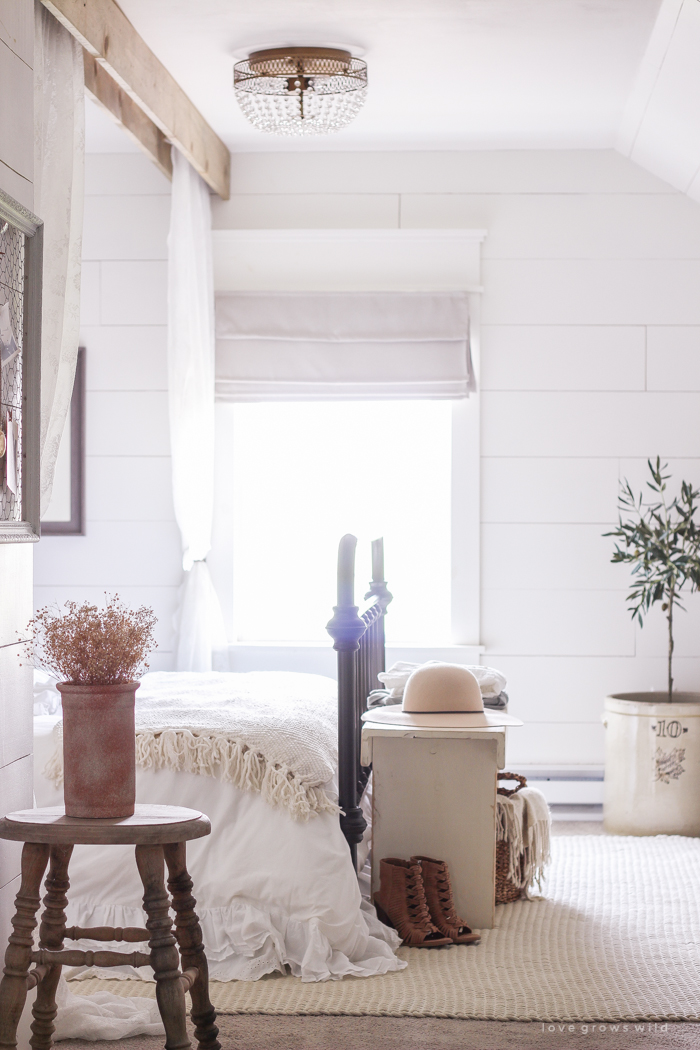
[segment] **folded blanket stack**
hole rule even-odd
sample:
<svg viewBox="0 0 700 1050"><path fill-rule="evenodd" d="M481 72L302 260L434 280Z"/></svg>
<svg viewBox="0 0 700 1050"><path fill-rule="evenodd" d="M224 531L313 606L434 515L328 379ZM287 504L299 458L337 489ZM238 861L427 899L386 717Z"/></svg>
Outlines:
<svg viewBox="0 0 700 1050"><path fill-rule="evenodd" d="M418 668L427 665L402 661L394 664L388 671L379 673L378 678L383 683L385 688L372 691L368 699L368 707L386 706L401 703L405 686L412 672ZM506 679L501 672L493 668L480 665L465 665L475 676L480 685L484 706L496 709L503 709L507 707L508 695L505 691ZM430 665L440 661L428 661Z"/></svg>

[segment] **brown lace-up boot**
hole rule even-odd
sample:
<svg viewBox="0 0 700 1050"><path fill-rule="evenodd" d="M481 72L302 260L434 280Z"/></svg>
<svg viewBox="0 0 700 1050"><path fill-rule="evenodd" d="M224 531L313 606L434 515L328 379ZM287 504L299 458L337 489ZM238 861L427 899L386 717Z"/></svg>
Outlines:
<svg viewBox="0 0 700 1050"><path fill-rule="evenodd" d="M472 932L470 928L456 913L448 868L446 862L422 856L413 856L410 863L420 865L431 921L443 935L456 944L476 944L481 940L480 935Z"/></svg>
<svg viewBox="0 0 700 1050"><path fill-rule="evenodd" d="M431 921L422 880L420 864L394 858L382 859L380 866L380 888L374 899L377 914L381 921L397 930L406 946L422 948L442 947L451 943L450 938L439 932Z"/></svg>

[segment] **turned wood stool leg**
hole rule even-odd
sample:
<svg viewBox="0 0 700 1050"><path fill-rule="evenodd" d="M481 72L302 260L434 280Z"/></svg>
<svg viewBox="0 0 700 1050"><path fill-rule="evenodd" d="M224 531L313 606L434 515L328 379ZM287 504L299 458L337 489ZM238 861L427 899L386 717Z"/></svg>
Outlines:
<svg viewBox="0 0 700 1050"><path fill-rule="evenodd" d="M187 1035L185 994L180 979L179 956L169 913L170 902L165 887L163 846L136 845L136 861L144 889L143 903L148 919L146 926L151 935L149 942L152 964L156 981L156 997L166 1033L165 1050L191 1050L191 1043Z"/></svg>
<svg viewBox="0 0 700 1050"><path fill-rule="evenodd" d="M39 908L41 881L48 862L50 850L48 845L28 843L23 846L21 884L16 899L16 912L12 920L13 932L10 936L5 956L4 975L0 984L0 1047L16 1047L16 1032L27 996L27 977L30 968L33 945L33 932L36 926L36 913Z"/></svg>
<svg viewBox="0 0 700 1050"><path fill-rule="evenodd" d="M69 888L68 867L74 845L55 845L51 847L49 872L45 882L46 893L39 931L41 949L62 950L66 923L65 909L68 902L66 894ZM54 1020L57 1014L56 993L62 969L61 965L51 965L39 984L33 1010L32 1036L29 1043L34 1050L50 1050L53 1044Z"/></svg>
<svg viewBox="0 0 700 1050"><path fill-rule="evenodd" d="M200 923L195 910L196 900L192 895L193 883L186 866L186 842L165 845L163 849L169 874L168 888L172 896L172 907L175 912L175 931L180 950L183 971L195 967L199 972L190 990L192 1005L191 1015L200 1050L222 1050L217 1038L219 1030L215 1023L216 1013L209 996L208 965L204 951Z"/></svg>

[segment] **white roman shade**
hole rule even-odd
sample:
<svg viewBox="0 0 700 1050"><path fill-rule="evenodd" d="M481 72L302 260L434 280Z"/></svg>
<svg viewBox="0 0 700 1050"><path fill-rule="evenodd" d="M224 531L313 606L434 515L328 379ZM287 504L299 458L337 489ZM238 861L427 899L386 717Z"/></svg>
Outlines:
<svg viewBox="0 0 700 1050"><path fill-rule="evenodd" d="M475 387L469 345L469 313L467 292L296 293L220 292L216 299L216 398L221 401L391 399L465 399Z"/></svg>

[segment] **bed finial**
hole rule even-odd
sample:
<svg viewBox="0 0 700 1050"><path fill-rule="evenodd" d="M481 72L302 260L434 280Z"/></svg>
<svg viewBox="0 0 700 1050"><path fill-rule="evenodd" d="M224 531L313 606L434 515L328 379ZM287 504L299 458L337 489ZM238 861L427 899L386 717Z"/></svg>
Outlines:
<svg viewBox="0 0 700 1050"><path fill-rule="evenodd" d="M384 553L383 536L372 541L372 583L384 581Z"/></svg>
<svg viewBox="0 0 700 1050"><path fill-rule="evenodd" d="M353 534L346 534L341 538L338 551L337 574L337 604L334 608L334 615L325 628L334 640L334 648L338 651L348 650L353 652L359 648L359 640L366 628L364 622L359 615L354 598L354 571L357 540Z"/></svg>
<svg viewBox="0 0 700 1050"><path fill-rule="evenodd" d="M369 600L372 597L378 597L382 602L385 609L392 600L393 596L388 590L384 576L384 545L383 536L372 541L372 578L369 590L364 596L365 600Z"/></svg>
<svg viewBox="0 0 700 1050"><path fill-rule="evenodd" d="M355 555L357 540L352 534L345 534L341 539L339 544L337 574L337 607L354 607L354 587Z"/></svg>

